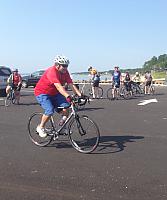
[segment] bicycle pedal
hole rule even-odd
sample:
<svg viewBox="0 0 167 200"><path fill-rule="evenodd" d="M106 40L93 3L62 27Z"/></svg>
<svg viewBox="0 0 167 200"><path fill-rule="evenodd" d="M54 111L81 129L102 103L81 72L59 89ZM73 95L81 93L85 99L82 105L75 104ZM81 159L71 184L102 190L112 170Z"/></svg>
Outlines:
<svg viewBox="0 0 167 200"><path fill-rule="evenodd" d="M55 140L53 141L58 140L59 136L58 135L54 135L53 140Z"/></svg>

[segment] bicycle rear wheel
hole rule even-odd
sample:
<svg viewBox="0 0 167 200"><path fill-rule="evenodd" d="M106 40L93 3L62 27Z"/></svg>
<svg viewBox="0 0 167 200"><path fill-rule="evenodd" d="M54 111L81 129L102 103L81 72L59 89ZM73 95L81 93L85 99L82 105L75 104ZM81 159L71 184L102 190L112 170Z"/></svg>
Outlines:
<svg viewBox="0 0 167 200"><path fill-rule="evenodd" d="M37 126L39 125L43 114L41 113L35 113L31 115L28 122L28 130L29 136L31 140L35 145L40 146L45 146L49 144L52 140L53 136L52 132L54 129L53 125L51 120L48 121L45 127L45 131L49 132L48 133L47 136L43 138L39 136L38 132L36 130Z"/></svg>
<svg viewBox="0 0 167 200"><path fill-rule="evenodd" d="M76 150L82 153L90 153L94 151L98 145L100 137L100 133L98 127L95 122L86 116L84 115L81 116L77 115L71 122L69 125L69 138L72 145Z"/></svg>

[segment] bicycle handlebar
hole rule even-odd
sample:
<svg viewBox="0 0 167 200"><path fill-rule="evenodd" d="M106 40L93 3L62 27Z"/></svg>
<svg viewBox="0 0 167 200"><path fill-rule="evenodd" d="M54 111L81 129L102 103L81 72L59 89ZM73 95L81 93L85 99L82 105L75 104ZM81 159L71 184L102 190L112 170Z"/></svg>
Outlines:
<svg viewBox="0 0 167 200"><path fill-rule="evenodd" d="M74 104L79 104L77 105L82 106L86 104L87 102L90 103L89 97L87 96L83 96L79 97L75 95L73 97L72 95L72 100Z"/></svg>

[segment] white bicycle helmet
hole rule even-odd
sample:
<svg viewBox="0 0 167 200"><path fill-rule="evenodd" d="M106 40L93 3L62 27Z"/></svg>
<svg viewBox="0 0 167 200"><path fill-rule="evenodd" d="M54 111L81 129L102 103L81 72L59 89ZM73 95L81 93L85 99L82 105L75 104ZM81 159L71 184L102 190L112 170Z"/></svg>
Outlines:
<svg viewBox="0 0 167 200"><path fill-rule="evenodd" d="M15 68L11 71L16 72L18 72L18 70L19 69Z"/></svg>
<svg viewBox="0 0 167 200"><path fill-rule="evenodd" d="M69 63L68 57L67 59L66 57L61 55L57 55L54 60L54 62L59 64L62 65L69 65L70 61Z"/></svg>

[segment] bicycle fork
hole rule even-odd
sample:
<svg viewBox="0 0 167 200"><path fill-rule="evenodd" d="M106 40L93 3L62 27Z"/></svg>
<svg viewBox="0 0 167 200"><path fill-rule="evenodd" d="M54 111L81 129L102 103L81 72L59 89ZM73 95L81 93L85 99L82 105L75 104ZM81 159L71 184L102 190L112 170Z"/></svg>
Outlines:
<svg viewBox="0 0 167 200"><path fill-rule="evenodd" d="M79 118L78 114L77 116L75 116L78 130L81 136L85 135L86 133L86 132L83 128L79 119Z"/></svg>

